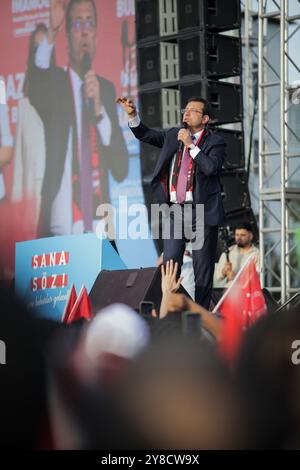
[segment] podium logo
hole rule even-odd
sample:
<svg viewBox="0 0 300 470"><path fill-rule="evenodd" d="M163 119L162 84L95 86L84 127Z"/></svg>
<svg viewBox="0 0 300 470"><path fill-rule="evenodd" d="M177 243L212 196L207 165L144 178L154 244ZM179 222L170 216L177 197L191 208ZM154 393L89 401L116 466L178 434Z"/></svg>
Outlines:
<svg viewBox="0 0 300 470"><path fill-rule="evenodd" d="M0 365L6 365L6 345L4 341L0 340Z"/></svg>

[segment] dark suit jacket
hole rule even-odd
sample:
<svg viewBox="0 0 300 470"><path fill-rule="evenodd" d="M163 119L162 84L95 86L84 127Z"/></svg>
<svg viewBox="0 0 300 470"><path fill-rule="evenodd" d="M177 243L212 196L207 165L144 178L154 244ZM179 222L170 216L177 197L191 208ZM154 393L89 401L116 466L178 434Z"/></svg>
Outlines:
<svg viewBox="0 0 300 470"><path fill-rule="evenodd" d="M196 204L204 204L205 225L222 225L225 221L225 215L221 195L221 189L219 176L225 157L225 150L226 144L222 137L205 130L205 135L200 144L201 151L194 160L196 165L193 195L193 202ZM170 164L178 148L177 134L179 130L178 128L173 128L167 131L162 131L151 129L141 122L139 126L131 128L132 131L137 138L142 141L156 146L162 149L155 167L151 182L151 184L156 201L160 203L170 203L169 188Z"/></svg>
<svg viewBox="0 0 300 470"><path fill-rule="evenodd" d="M41 197L41 206L39 224L39 236L46 236L50 234L50 220L52 204L59 190L63 174L66 157L70 126L75 130L73 137L76 133L76 119L71 86L68 73L62 69L55 66L45 70L34 67L31 75L28 93L31 103L37 110L44 124L46 147L46 165ZM128 153L118 119L116 110L114 85L110 81L98 76L102 102L111 121L112 127L112 135L110 146L103 146L99 135L98 141L101 163L100 163L103 174L101 178L101 185L103 202L109 202L108 183L108 170L111 170L113 176L117 181L121 181L128 175ZM73 159L76 143L76 139L73 143Z"/></svg>

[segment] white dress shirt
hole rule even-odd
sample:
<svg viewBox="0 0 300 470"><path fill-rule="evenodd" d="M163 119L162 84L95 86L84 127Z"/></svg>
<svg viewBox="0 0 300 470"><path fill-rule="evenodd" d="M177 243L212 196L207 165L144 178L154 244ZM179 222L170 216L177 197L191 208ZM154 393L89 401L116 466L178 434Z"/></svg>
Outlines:
<svg viewBox="0 0 300 470"><path fill-rule="evenodd" d="M255 264L258 274L260 270L259 257L259 249L253 245L251 246L249 250L245 252L241 252L240 248L235 244L229 248L229 260L232 265L232 270L237 274L241 268L246 262L248 258L254 254L256 254ZM215 273L214 277L217 284L218 283L220 287L224 287L226 288L230 287L233 281L227 281L227 277L223 275L222 271L227 261L226 253L222 253L218 262L215 267Z"/></svg>

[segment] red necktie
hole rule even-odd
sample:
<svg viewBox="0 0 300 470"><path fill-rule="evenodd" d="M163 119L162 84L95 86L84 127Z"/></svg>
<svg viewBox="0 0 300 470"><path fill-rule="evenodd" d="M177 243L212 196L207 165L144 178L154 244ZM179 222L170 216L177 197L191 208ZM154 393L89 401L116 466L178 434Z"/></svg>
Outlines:
<svg viewBox="0 0 300 470"><path fill-rule="evenodd" d="M93 219L93 198L92 175L92 164L91 160L92 156L91 152L90 127L90 120L88 104L82 88L82 123L81 146L81 150L80 169L79 174L80 178L80 204L84 225L84 231L92 231Z"/></svg>
<svg viewBox="0 0 300 470"><path fill-rule="evenodd" d="M189 162L191 157L190 157L188 148L185 147L184 150L180 168L178 178L176 191L177 203L181 203L185 202L186 198L186 191L187 181Z"/></svg>

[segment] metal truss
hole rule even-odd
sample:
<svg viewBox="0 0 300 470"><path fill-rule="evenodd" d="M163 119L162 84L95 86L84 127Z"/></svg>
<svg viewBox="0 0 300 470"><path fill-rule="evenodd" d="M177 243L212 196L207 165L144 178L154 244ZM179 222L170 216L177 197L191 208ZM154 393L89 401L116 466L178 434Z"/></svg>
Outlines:
<svg viewBox="0 0 300 470"><path fill-rule="evenodd" d="M243 49L243 69L244 109L244 129L245 153L246 157L245 159L246 167L249 171L248 180L249 189L253 211L258 214L259 195L258 186L258 161L254 157L255 153L257 156L257 149L255 145L256 140L253 137L257 131L257 84L258 62L258 34L257 27L258 5L257 0L241 0L241 4L243 15L242 41Z"/></svg>
<svg viewBox="0 0 300 470"><path fill-rule="evenodd" d="M300 76L299 59L292 57L290 45L292 40L300 31L300 3L283 0L258 0L258 128L259 150L259 226L261 277L262 285L280 297L283 303L292 293L299 291L300 283L300 273L297 267L296 242L294 235L295 229L300 226L300 135L295 126L300 120L300 105L289 80L289 75L292 68ZM289 11L292 3L293 8L297 10L292 16Z"/></svg>

